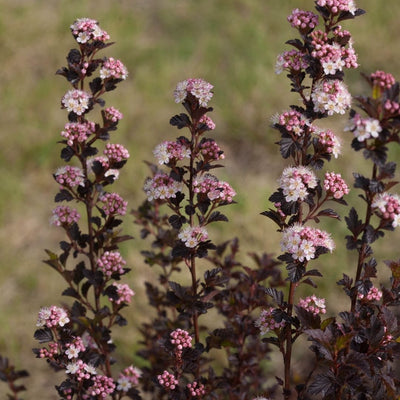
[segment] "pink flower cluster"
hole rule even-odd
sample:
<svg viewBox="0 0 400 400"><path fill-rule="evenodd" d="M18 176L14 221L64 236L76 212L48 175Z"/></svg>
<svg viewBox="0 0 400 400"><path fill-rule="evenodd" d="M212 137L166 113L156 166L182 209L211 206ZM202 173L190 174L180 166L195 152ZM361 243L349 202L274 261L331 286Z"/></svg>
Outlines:
<svg viewBox="0 0 400 400"><path fill-rule="evenodd" d="M96 396L97 399L99 396L105 399L108 395L113 393L116 387L116 386L112 378L102 375L98 375L93 378L93 385L89 387L88 391L91 395L92 396Z"/></svg>
<svg viewBox="0 0 400 400"><path fill-rule="evenodd" d="M200 147L201 154L203 155L205 162L212 161L220 160L225 158L223 152L217 143L212 139L204 139L206 140L202 140L199 147Z"/></svg>
<svg viewBox="0 0 400 400"><path fill-rule="evenodd" d="M364 295L360 293L357 294L357 298L360 300L371 301L379 301L382 297L382 292L377 288L373 286L366 295Z"/></svg>
<svg viewBox="0 0 400 400"><path fill-rule="evenodd" d="M308 168L303 166L297 167L289 167L285 168L279 180L279 184L283 191L283 193L287 202L296 201L300 199L302 202L309 194L308 190L316 187L318 182L316 177L312 170Z"/></svg>
<svg viewBox="0 0 400 400"><path fill-rule="evenodd" d="M168 175L160 172L156 174L153 178L148 178L145 183L144 190L149 201L156 200L163 200L171 198L175 198L177 193L181 191L183 186L181 182L176 181Z"/></svg>
<svg viewBox="0 0 400 400"><path fill-rule="evenodd" d="M154 155L160 165L165 164L172 162L174 163L185 158L190 158L191 153L189 148L184 144L178 141L165 141L156 146L153 152Z"/></svg>
<svg viewBox="0 0 400 400"><path fill-rule="evenodd" d="M299 72L300 70L308 68L309 64L307 61L304 53L296 49L292 49L292 50L284 52L278 55L275 67L275 74L281 74L285 69L292 73Z"/></svg>
<svg viewBox="0 0 400 400"><path fill-rule="evenodd" d="M128 72L126 68L122 62L111 57L104 61L99 73L100 77L103 81L109 79L119 79L124 80L128 77Z"/></svg>
<svg viewBox="0 0 400 400"><path fill-rule="evenodd" d="M352 42L350 38L350 32L342 30L339 25L334 31L337 41L333 41L329 40L327 35L325 32L318 30L312 33L311 35L313 39L312 44L314 48L311 53L312 57L317 58L320 62L326 75L333 75L338 71L342 71L344 67L347 68L358 68L357 56L352 46ZM348 48L340 43L344 37L348 40Z"/></svg>
<svg viewBox="0 0 400 400"><path fill-rule="evenodd" d="M179 382L178 381L174 375L165 370L163 373L157 376L158 381L161 386L168 390L174 390L176 386Z"/></svg>
<svg viewBox="0 0 400 400"><path fill-rule="evenodd" d="M171 340L170 340L172 344L176 347L179 353L180 352L185 348L191 348L192 346L192 338L187 331L186 331L179 328L170 333Z"/></svg>
<svg viewBox="0 0 400 400"><path fill-rule="evenodd" d="M67 354L68 359L78 358L80 353L85 351L87 349L86 348L81 337L77 336L79 337L74 338L74 339L71 343L67 343L66 346L67 350L65 352L66 356Z"/></svg>
<svg viewBox="0 0 400 400"><path fill-rule="evenodd" d="M285 129L289 134L293 134L297 136L301 136L305 131L308 124L306 119L304 117L300 112L293 110L289 110L291 111L286 111L281 114L274 117L273 120L274 124L280 125L285 128Z"/></svg>
<svg viewBox="0 0 400 400"><path fill-rule="evenodd" d="M309 296L304 299L301 298L299 301L298 306L302 308L316 316L319 314L325 314L326 312L325 299L321 298L318 298L314 295L310 296Z"/></svg>
<svg viewBox="0 0 400 400"><path fill-rule="evenodd" d="M350 124L344 129L348 131L352 131L355 136L360 143L368 139L373 138L377 138L382 129L378 120L371 118L362 118L359 114L355 114L353 118L350 120Z"/></svg>
<svg viewBox="0 0 400 400"><path fill-rule="evenodd" d="M378 87L384 90L385 89L389 89L396 83L395 79L393 75L380 70L375 71L377 72L370 74L370 78L374 87Z"/></svg>
<svg viewBox="0 0 400 400"><path fill-rule="evenodd" d="M80 18L75 21L70 27L71 31L77 42L82 44L86 43L91 40L100 41L104 42L108 40L109 36L106 31L103 30L98 26L98 22L95 20L87 18Z"/></svg>
<svg viewBox="0 0 400 400"><path fill-rule="evenodd" d="M78 382L91 379L92 375L96 375L97 373L96 368L91 365L87 364L80 359L77 360L66 365L66 373L72 375L74 375L75 378Z"/></svg>
<svg viewBox="0 0 400 400"><path fill-rule="evenodd" d="M384 108L388 115L394 115L398 114L400 108L400 104L398 102L387 99L384 105Z"/></svg>
<svg viewBox="0 0 400 400"><path fill-rule="evenodd" d="M208 238L208 234L207 230L203 227L199 226L191 227L189 226L180 231L179 235L178 233L178 238L184 243L186 247L190 248L194 248L195 247L200 243L206 241Z"/></svg>
<svg viewBox="0 0 400 400"><path fill-rule="evenodd" d="M214 130L216 126L212 119L206 115L204 115L199 119L199 123L205 124L207 126L208 130Z"/></svg>
<svg viewBox="0 0 400 400"><path fill-rule="evenodd" d="M325 7L329 10L330 13L334 15L338 14L342 12L349 12L354 15L357 9L353 0L317 0L316 3L318 6Z"/></svg>
<svg viewBox="0 0 400 400"><path fill-rule="evenodd" d="M341 145L340 141L339 140L335 134L329 129L328 129L324 131L317 131L316 136L317 134L318 141L324 148L326 153L333 154L333 155L336 159L340 153Z"/></svg>
<svg viewBox="0 0 400 400"><path fill-rule="evenodd" d="M86 92L81 90L74 89L68 91L63 97L61 101L62 103L62 108L66 108L68 112L73 112L79 116L83 114L89 107L89 100L91 99L91 95Z"/></svg>
<svg viewBox="0 0 400 400"><path fill-rule="evenodd" d="M38 314L38 318L36 326L41 327L53 328L57 326L62 327L70 322L68 315L65 309L58 307L53 305L53 306L41 308Z"/></svg>
<svg viewBox="0 0 400 400"><path fill-rule="evenodd" d="M97 261L97 265L108 278L115 274L124 274L124 267L126 264L126 262L118 251L106 251Z"/></svg>
<svg viewBox="0 0 400 400"><path fill-rule="evenodd" d="M260 330L261 335L266 335L269 331L279 329L285 326L285 322L286 321L282 320L278 323L274 318L273 314L274 308L270 307L270 308L262 310L260 315L259 317L255 322L255 326L259 328Z"/></svg>
<svg viewBox="0 0 400 400"><path fill-rule="evenodd" d="M109 107L104 110L104 116L106 120L114 122L114 123L117 122L123 118L123 115L120 111L113 107Z"/></svg>
<svg viewBox="0 0 400 400"><path fill-rule="evenodd" d="M393 229L400 225L400 196L385 192L377 195L372 204L372 208L376 210L377 214L384 220L391 221Z"/></svg>
<svg viewBox="0 0 400 400"><path fill-rule="evenodd" d="M282 238L280 243L282 252L286 252L292 255L293 259L297 260L301 262L315 258L315 253L318 247L323 247L332 252L334 248L334 243L330 236L327 232L314 228L297 224L295 224L283 231Z"/></svg>
<svg viewBox="0 0 400 400"><path fill-rule="evenodd" d="M74 122L66 124L63 131L62 130L61 135L66 139L69 146L73 146L74 143L82 143L86 141L90 135L94 134L96 129L94 122L84 121L86 122L80 123Z"/></svg>
<svg viewBox="0 0 400 400"><path fill-rule="evenodd" d="M311 31L318 25L319 21L319 16L309 11L301 10L297 8L292 11L292 12L287 19L293 28L297 28L303 34L307 33Z"/></svg>
<svg viewBox="0 0 400 400"><path fill-rule="evenodd" d="M56 181L61 185L66 187L73 188L79 186L84 186L84 174L82 170L78 167L70 166L69 165L58 168L54 175Z"/></svg>
<svg viewBox="0 0 400 400"><path fill-rule="evenodd" d="M130 157L130 155L128 151L123 145L119 144L117 144L107 143L106 147L103 152L104 154L108 159L109 164L117 163L126 160Z"/></svg>
<svg viewBox="0 0 400 400"><path fill-rule="evenodd" d="M39 351L39 358L44 358L53 359L56 354L58 354L59 348L58 343L49 343L49 349L43 348L42 347Z"/></svg>
<svg viewBox="0 0 400 400"><path fill-rule="evenodd" d="M341 176L341 174L337 174L332 172L325 172L324 188L326 192L327 192L328 196L332 196L336 199L341 199L344 195L349 193L349 189L348 186Z"/></svg>
<svg viewBox="0 0 400 400"><path fill-rule="evenodd" d="M109 298L110 301L113 302L118 305L125 303L129 304L131 302L131 298L135 295L135 293L127 284L113 283L113 285L117 287L117 289L118 299L116 300Z"/></svg>
<svg viewBox="0 0 400 400"><path fill-rule="evenodd" d="M132 365L126 368L121 372L117 381L118 387L117 385L117 390L121 391L126 392L133 386L134 386L138 385L140 376L141 376L141 372L138 368L134 367Z"/></svg>
<svg viewBox="0 0 400 400"><path fill-rule="evenodd" d="M199 397L204 396L206 392L205 389L204 385L195 381L192 383L188 383L187 385L187 389L188 387L191 396L194 397Z"/></svg>
<svg viewBox="0 0 400 400"><path fill-rule="evenodd" d="M57 206L52 212L52 216L50 219L50 223L56 226L69 226L73 224L73 223L77 223L81 217L77 210L73 209L68 206L60 205L62 206Z"/></svg>
<svg viewBox="0 0 400 400"><path fill-rule="evenodd" d="M325 80L317 83L314 88L311 94L311 98L313 102L315 112L326 113L329 115L333 115L335 113L344 114L351 104L351 96L347 89L346 85L342 81L336 80Z"/></svg>
<svg viewBox="0 0 400 400"><path fill-rule="evenodd" d="M105 213L107 216L114 215L118 215L122 216L126 214L127 206L127 202L123 200L121 196L116 193L105 193L105 194L101 196L100 200L104 203L102 209Z"/></svg>
<svg viewBox="0 0 400 400"><path fill-rule="evenodd" d="M228 183L223 181L219 181L214 175L207 174L198 178L193 181L194 193L202 194L206 194L209 200L216 202L224 202L231 203L236 193Z"/></svg>
<svg viewBox="0 0 400 400"><path fill-rule="evenodd" d="M195 97L198 101L200 106L207 107L208 102L210 101L213 95L212 91L213 85L201 79L190 78L190 79L183 81L178 83L174 93L175 102L180 103L184 102L186 98L188 93Z"/></svg>

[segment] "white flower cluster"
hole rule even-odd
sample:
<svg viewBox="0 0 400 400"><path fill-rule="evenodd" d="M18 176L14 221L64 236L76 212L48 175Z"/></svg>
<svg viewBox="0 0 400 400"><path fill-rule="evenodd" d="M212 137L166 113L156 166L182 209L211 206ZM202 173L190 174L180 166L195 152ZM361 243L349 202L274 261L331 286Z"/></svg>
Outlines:
<svg viewBox="0 0 400 400"><path fill-rule="evenodd" d="M295 201L299 200L303 201L308 195L308 189L312 189L316 187L318 182L316 177L312 170L308 168L303 166L297 167L289 167L285 168L279 181L279 186L283 189L283 193L287 202Z"/></svg>

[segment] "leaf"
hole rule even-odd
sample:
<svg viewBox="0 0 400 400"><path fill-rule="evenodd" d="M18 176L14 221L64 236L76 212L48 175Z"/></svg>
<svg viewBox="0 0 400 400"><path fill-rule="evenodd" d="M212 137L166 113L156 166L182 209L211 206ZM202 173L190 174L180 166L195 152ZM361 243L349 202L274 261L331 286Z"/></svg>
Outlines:
<svg viewBox="0 0 400 400"><path fill-rule="evenodd" d="M282 291L279 291L274 288L265 288L265 293L274 299L275 302L280 306L284 305L284 300L283 302L284 296L284 295Z"/></svg>
<svg viewBox="0 0 400 400"><path fill-rule="evenodd" d="M190 126L191 123L189 118L187 114L183 113L181 113L181 114L173 116L170 120L170 124L173 126L177 126L178 129L181 129L185 127Z"/></svg>
<svg viewBox="0 0 400 400"><path fill-rule="evenodd" d="M57 193L54 200L55 202L70 201L74 199L73 195L67 190L65 189L61 189L60 192Z"/></svg>
<svg viewBox="0 0 400 400"><path fill-rule="evenodd" d="M73 149L69 146L65 146L61 151L60 157L64 160L64 161L69 162L74 155L75 153Z"/></svg>
<svg viewBox="0 0 400 400"><path fill-rule="evenodd" d="M337 219L340 220L340 217L338 213L332 209L331 208L327 208L327 209L322 210L317 214L317 218L319 216L324 216Z"/></svg>
<svg viewBox="0 0 400 400"><path fill-rule="evenodd" d="M34 334L34 338L40 342L38 343L45 343L50 342L54 340L53 334L51 330L49 328L45 327L46 328L36 330Z"/></svg>
<svg viewBox="0 0 400 400"><path fill-rule="evenodd" d="M228 218L223 214L218 211L214 211L210 216L208 220L209 223L219 221L228 222Z"/></svg>
<svg viewBox="0 0 400 400"><path fill-rule="evenodd" d="M354 207L352 207L349 213L349 216L345 218L346 223L348 228L353 234L356 238L358 236L362 229L362 221L359 219L358 214Z"/></svg>
<svg viewBox="0 0 400 400"><path fill-rule="evenodd" d="M69 296L75 298L79 300L80 297L78 292L73 288L70 287L66 289L62 292L63 297L64 296Z"/></svg>

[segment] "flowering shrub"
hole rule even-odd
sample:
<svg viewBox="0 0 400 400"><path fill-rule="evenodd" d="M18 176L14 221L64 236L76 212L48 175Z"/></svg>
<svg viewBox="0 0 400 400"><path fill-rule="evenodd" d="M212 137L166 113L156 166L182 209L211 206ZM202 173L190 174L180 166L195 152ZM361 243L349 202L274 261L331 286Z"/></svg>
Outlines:
<svg viewBox="0 0 400 400"><path fill-rule="evenodd" d="M172 97L186 111L171 117L170 124L186 134L157 144L153 152L155 163L148 163L151 175L142 185L147 200L131 213L140 229L141 238L151 241L151 247L142 253L147 264L156 270L159 282L145 282L150 309L147 321L140 327L141 341L137 355L143 359L141 366L115 367L113 329L127 325L121 311L130 304L135 293L122 279L130 270L117 246L131 237L121 234L122 217L127 214L127 201L108 187L116 181L130 156L124 145L109 142L122 116L120 110L106 106L101 96L116 88L129 74L122 62L113 58L97 58L97 53L110 45L109 36L94 19L80 18L70 26L78 47L68 52L67 65L56 72L73 86L61 99L61 108L68 111L68 120L61 133L61 159L65 163L52 174L59 188L54 202L74 204L76 208L61 203L52 211L51 223L66 233L58 254L47 249L46 263L63 277L67 286L62 294L73 299L72 305L50 305L39 309L35 338L41 346L32 351L64 376L56 387L59 398L71 400L120 399L124 398L266 400L274 398L293 399L397 399L400 394L400 383L391 364L400 357L400 329L393 307L400 304L400 261L385 261L392 275L389 285L377 287L378 263L373 256L373 244L400 224L400 197L393 192L396 164L388 159L389 143L399 143L399 84L392 75L380 70L364 77L371 88L371 96L354 98L361 111L350 110L352 99L343 80L345 69L357 68L358 62L350 33L340 26L340 22L364 14L351 0L315 0L316 13L295 9L287 19L301 37L286 42L295 48L277 55L276 73L286 72L293 92L299 95L299 102L272 118L272 127L279 132L279 152L289 163L277 180L278 187L269 197L272 207L263 213L279 227L281 253L276 260L267 254L249 253L252 265L242 263L238 238L215 244L212 225L229 220L222 210L235 202L236 191L216 174L225 153L216 141L215 124L210 117L214 86L202 79L190 78L178 83ZM341 155L341 142L332 130L318 127L318 120L350 111L350 121L346 131L353 133L352 148L372 164L370 176L354 173L354 189L361 190L364 217L352 206L345 219L349 233L346 237L347 249L358 254L353 278L345 274L338 283L349 300L349 309L334 316L323 298L314 294L301 298L297 290L304 283L318 289L315 279L322 276L323 268L314 267L316 259L336 249L331 234L314 226L323 218L340 219L339 214L327 204L347 205L348 185L338 172L321 171L326 162ZM316 357L313 366L294 377L292 350L300 336L307 338ZM0 357L0 378L8 383L14 400L25 388L14 381L27 375L26 370L16 371L6 358ZM282 355L282 367L273 381L267 374L269 356L275 347ZM101 122L89 121L89 113L101 107Z"/></svg>

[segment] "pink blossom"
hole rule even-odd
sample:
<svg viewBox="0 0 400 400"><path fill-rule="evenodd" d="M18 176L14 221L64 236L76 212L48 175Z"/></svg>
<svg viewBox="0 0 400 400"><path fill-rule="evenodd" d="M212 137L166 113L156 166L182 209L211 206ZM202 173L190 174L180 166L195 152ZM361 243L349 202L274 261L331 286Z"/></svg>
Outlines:
<svg viewBox="0 0 400 400"><path fill-rule="evenodd" d="M75 122L69 123L65 125L64 131L61 132L61 136L62 136L66 139L69 146L73 146L74 143L82 143L86 141L91 135L95 133L96 128L94 122L86 121L82 123Z"/></svg>
<svg viewBox="0 0 400 400"><path fill-rule="evenodd" d="M74 188L78 186L84 186L84 172L78 167L70 166L69 165L58 168L54 175L56 181L61 185L70 188Z"/></svg>
<svg viewBox="0 0 400 400"><path fill-rule="evenodd" d="M205 124L206 125L208 130L214 130L216 126L212 119L206 115L204 115L199 119L199 123Z"/></svg>
<svg viewBox="0 0 400 400"><path fill-rule="evenodd" d="M160 165L165 164L171 163L175 163L185 158L190 158L190 148L185 145L185 144L178 141L165 141L158 145L157 145L153 152L153 153L157 160Z"/></svg>
<svg viewBox="0 0 400 400"><path fill-rule="evenodd" d="M205 139L200 142L199 148L200 147L201 155L204 157L204 161L207 162L219 160L225 158L223 152L217 143L212 139Z"/></svg>
<svg viewBox="0 0 400 400"><path fill-rule="evenodd" d="M267 334L269 331L279 329L285 326L285 322L286 321L282 320L279 322L276 321L273 315L274 308L270 306L270 308L262 310L261 313L259 317L255 322L255 326L259 328L260 330L260 334L263 335Z"/></svg>
<svg viewBox="0 0 400 400"><path fill-rule="evenodd" d="M116 193L107 193L103 195L102 195L100 199L104 204L102 208L102 209L105 213L107 216L114 215L118 215L122 216L126 214L127 204L127 202L123 200L121 196Z"/></svg>
<svg viewBox="0 0 400 400"><path fill-rule="evenodd" d="M370 78L374 87L378 87L382 89L389 89L396 83L395 79L393 75L380 70L375 71L377 72L370 74Z"/></svg>
<svg viewBox="0 0 400 400"><path fill-rule="evenodd" d="M67 92L63 97L61 101L62 103L62 108L66 108L68 112L73 112L79 116L83 114L89 107L89 100L91 99L91 95L84 91L74 89Z"/></svg>
<svg viewBox="0 0 400 400"><path fill-rule="evenodd" d="M360 293L357 294L357 298L360 300L369 301L379 301L382 297L382 293L379 289L374 286L372 286L368 292L367 295L364 295Z"/></svg>
<svg viewBox="0 0 400 400"><path fill-rule="evenodd" d="M97 372L93 366L87 364L80 359L77 359L77 360L67 364L66 367L66 373L70 375L74 375L75 379L78 381L88 380L91 379L92 375L96 375Z"/></svg>
<svg viewBox="0 0 400 400"><path fill-rule="evenodd" d="M318 298L314 295L310 296L309 296L304 299L301 298L299 301L298 306L302 308L316 316L319 314L325 314L326 312L325 299L321 298Z"/></svg>
<svg viewBox="0 0 400 400"><path fill-rule="evenodd" d="M291 49L293 50L283 52L277 56L277 59L275 69L276 74L281 74L285 69L292 73L298 72L307 68L308 68L309 64L306 59L306 54L296 49Z"/></svg>
<svg viewBox="0 0 400 400"><path fill-rule="evenodd" d="M56 226L62 226L66 227L78 222L79 221L81 217L77 210L73 209L68 206L66 206L60 205L62 206L57 206L52 212L52 216L50 219L50 223Z"/></svg>
<svg viewBox="0 0 400 400"><path fill-rule="evenodd" d="M78 357L80 353L85 351L87 349L86 348L81 337L77 335L70 343L66 343L66 347L67 349L65 352L69 359L75 358L79 358Z"/></svg>
<svg viewBox="0 0 400 400"><path fill-rule="evenodd" d="M41 327L45 326L49 328L55 327L57 326L62 327L70 322L68 315L65 309L58 307L53 305L53 306L41 308L38 314L37 327Z"/></svg>
<svg viewBox="0 0 400 400"><path fill-rule="evenodd" d="M231 203L236 193L228 183L223 181L219 181L216 177L210 174L207 174L194 179L193 184L194 189L194 193L202 194L206 194L209 200L216 202L224 202Z"/></svg>
<svg viewBox="0 0 400 400"><path fill-rule="evenodd" d="M326 80L319 82L315 85L311 94L311 98L313 102L315 112L326 113L329 115L333 115L335 113L344 114L351 104L351 96L347 89L346 85L342 82L338 80Z"/></svg>
<svg viewBox="0 0 400 400"><path fill-rule="evenodd" d="M178 192L182 191L183 186L182 182L178 182L173 179L168 175L160 172L156 174L153 178L148 178L145 183L144 190L149 201L156 200L166 200L171 198L175 198Z"/></svg>
<svg viewBox="0 0 400 400"><path fill-rule="evenodd" d="M186 331L179 328L170 333L171 341L170 339L171 342L176 348L179 352L183 350L185 348L191 348L192 346L192 338L187 331Z"/></svg>
<svg viewBox="0 0 400 400"><path fill-rule="evenodd" d="M116 386L112 378L102 375L97 375L92 379L93 381L93 385L89 387L88 392L93 396L105 398L109 395L113 393L116 387Z"/></svg>
<svg viewBox="0 0 400 400"><path fill-rule="evenodd" d="M293 28L297 28L302 34L308 33L314 29L318 25L319 21L319 16L309 11L301 10L297 8L292 11L292 12L287 19Z"/></svg>
<svg viewBox="0 0 400 400"><path fill-rule="evenodd" d="M317 131L316 134L319 144L323 146L326 153L333 154L333 155L336 159L340 153L341 145L340 141L339 140L335 134L329 129L325 130L327 131Z"/></svg>
<svg viewBox="0 0 400 400"><path fill-rule="evenodd" d="M204 396L206 392L205 389L204 385L195 381L191 383L188 383L187 385L187 389L188 387L191 396L194 397L200 397Z"/></svg>
<svg viewBox="0 0 400 400"><path fill-rule="evenodd" d="M111 57L105 60L101 69L100 70L100 76L103 81L109 79L119 79L124 80L128 77L128 72L126 68L120 60L117 60Z"/></svg>
<svg viewBox="0 0 400 400"><path fill-rule="evenodd" d="M52 359L56 355L59 353L59 348L58 343L49 343L48 348L49 346L49 349L45 348L41 348L39 351L39 358L45 358Z"/></svg>
<svg viewBox="0 0 400 400"><path fill-rule="evenodd" d="M109 165L111 165L114 163L118 163L122 161L127 160L130 156L129 152L128 151L123 145L119 144L117 144L107 143L106 147L104 150L104 154L108 159Z"/></svg>
<svg viewBox="0 0 400 400"><path fill-rule="evenodd" d="M208 234L207 230L203 227L199 226L192 227L188 226L180 231L178 235L178 238L184 243L186 247L192 248L196 247L199 243L206 241L208 238Z"/></svg>
<svg viewBox="0 0 400 400"><path fill-rule="evenodd" d="M385 192L377 195L372 203L372 207L377 215L382 219L391 222L393 229L400 225L400 197L396 194L392 194Z"/></svg>
<svg viewBox="0 0 400 400"><path fill-rule="evenodd" d="M115 303L115 304L119 305L123 303L129 304L131 301L131 297L135 295L135 293L127 284L113 283L114 287L115 285L117 289L118 300L114 300L113 298L109 298L110 301Z"/></svg>
<svg viewBox="0 0 400 400"><path fill-rule="evenodd" d="M273 118L274 125L282 126L290 135L298 136L302 136L306 129L309 125L307 120L305 118L300 112L294 110L290 110L282 113L283 114L278 115Z"/></svg>
<svg viewBox="0 0 400 400"><path fill-rule="evenodd" d="M123 118L123 114L120 111L113 107L109 107L104 110L104 117L106 120L114 122L114 123L117 122Z"/></svg>
<svg viewBox="0 0 400 400"><path fill-rule="evenodd" d="M318 6L325 7L328 9L331 14L336 15L340 13L345 11L349 12L354 15L357 9L353 0L317 0L316 3Z"/></svg>
<svg viewBox="0 0 400 400"><path fill-rule="evenodd" d="M315 258L315 253L318 247L322 247L332 252L334 248L334 243L330 236L327 232L314 228L298 224L294 224L283 231L281 242L281 250L292 255L293 259L298 260L301 262Z"/></svg>
<svg viewBox="0 0 400 400"><path fill-rule="evenodd" d="M212 91L213 85L201 79L190 78L190 79L183 81L178 83L174 93L175 103L182 103L186 98L189 92L193 96L198 100L200 106L207 107L208 102L210 101L213 95Z"/></svg>
<svg viewBox="0 0 400 400"><path fill-rule="evenodd" d="M127 391L133 386L135 386L139 384L139 377L140 379L142 373L138 368L134 367L131 365L123 370L120 374L118 379L117 382L118 383L117 390L123 391Z"/></svg>
<svg viewBox="0 0 400 400"><path fill-rule="evenodd" d="M309 194L309 189L314 189L317 185L317 179L315 175L312 170L308 168L303 166L297 167L289 167L285 168L279 180L279 184L283 191L283 193L287 202L295 201L299 200L303 201Z"/></svg>
<svg viewBox="0 0 400 400"><path fill-rule="evenodd" d="M159 384L165 388L167 390L174 390L176 386L179 382L178 381L174 375L165 370L162 374L158 375L157 377Z"/></svg>
<svg viewBox="0 0 400 400"><path fill-rule="evenodd" d="M77 41L77 42L82 44L86 43L91 40L95 40L104 42L108 40L109 36L106 31L102 30L98 25L98 22L95 20L87 18L80 18L75 21L70 27L73 35Z"/></svg>
<svg viewBox="0 0 400 400"><path fill-rule="evenodd" d="M336 174L332 172L328 172L325 174L324 187L325 190L329 196L333 196L336 199L341 199L344 195L349 193L349 189L345 181L342 179L341 174Z"/></svg>
<svg viewBox="0 0 400 400"><path fill-rule="evenodd" d="M106 251L97 261L97 265L108 278L115 274L120 274L120 275L124 273L124 267L126 264L126 262L118 251Z"/></svg>
<svg viewBox="0 0 400 400"><path fill-rule="evenodd" d="M377 138L382 130L379 120L371 118L362 118L359 114L355 114L351 120L349 125L344 129L348 131L352 131L355 136L360 143L368 139L373 138Z"/></svg>

